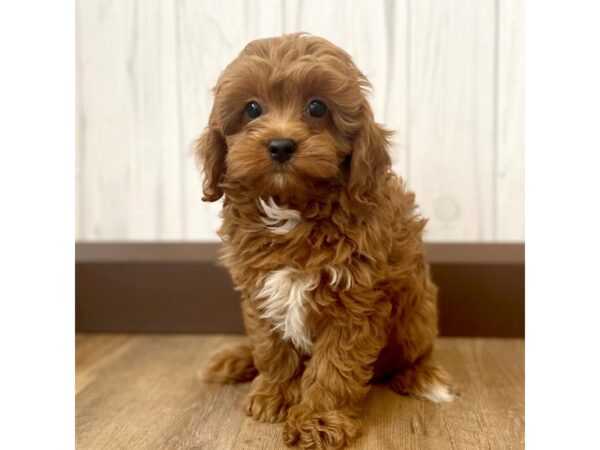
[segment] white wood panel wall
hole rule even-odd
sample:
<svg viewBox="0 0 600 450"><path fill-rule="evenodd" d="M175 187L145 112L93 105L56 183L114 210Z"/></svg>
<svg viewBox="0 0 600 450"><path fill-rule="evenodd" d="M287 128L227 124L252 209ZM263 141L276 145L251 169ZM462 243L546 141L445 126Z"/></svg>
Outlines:
<svg viewBox="0 0 600 450"><path fill-rule="evenodd" d="M426 237L430 241L523 241L523 25L521 0L287 0L180 0L77 0L77 240L215 240L220 205L201 202L200 177L191 153L192 144L207 122L212 100L210 90L221 71L251 39L304 30L324 37L346 49L374 85L372 101L377 120L396 130L393 149L394 167L415 191L423 214L431 219Z"/></svg>

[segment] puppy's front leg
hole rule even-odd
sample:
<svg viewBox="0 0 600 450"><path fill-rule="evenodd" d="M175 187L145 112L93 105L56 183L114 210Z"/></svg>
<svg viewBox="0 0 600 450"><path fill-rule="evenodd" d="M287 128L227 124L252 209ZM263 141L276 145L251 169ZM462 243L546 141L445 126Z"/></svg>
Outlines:
<svg viewBox="0 0 600 450"><path fill-rule="evenodd" d="M333 323L326 325L314 345L311 360L303 375L301 384L302 398L301 403L291 408L284 429L284 439L287 445L298 445L304 449L334 449L343 448L360 433L361 429L359 420L360 408L370 388L369 382L373 374L373 365L386 341L385 328L385 318L389 316L389 306L379 304L378 310L364 311L360 313L345 311L338 314Z"/></svg>
<svg viewBox="0 0 600 450"><path fill-rule="evenodd" d="M282 340L278 333L272 331L264 320L260 319L253 303L246 299L242 303L245 324L252 346L252 351L254 362L259 374L252 383L250 392L244 401L242 407L245 413L257 420L267 422L279 422L285 419L289 407L297 403L300 399L301 357L297 351L289 342Z"/></svg>

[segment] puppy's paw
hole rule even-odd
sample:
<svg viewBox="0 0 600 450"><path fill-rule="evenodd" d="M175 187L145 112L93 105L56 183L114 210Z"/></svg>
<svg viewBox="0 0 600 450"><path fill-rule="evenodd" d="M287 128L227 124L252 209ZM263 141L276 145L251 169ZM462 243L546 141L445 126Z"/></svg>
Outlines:
<svg viewBox="0 0 600 450"><path fill-rule="evenodd" d="M449 402L453 401L458 393L452 383L449 375L441 368L437 366L425 364L418 364L407 368L401 372L397 373L390 383L391 389L403 395L407 395L437 403Z"/></svg>
<svg viewBox="0 0 600 450"><path fill-rule="evenodd" d="M432 382L425 390L419 393L415 394L416 397L436 403L440 403L451 402L455 399L458 394L455 388L448 384L444 384L439 382Z"/></svg>
<svg viewBox="0 0 600 450"><path fill-rule="evenodd" d="M258 372L255 367L250 348L249 343L245 342L241 342L218 349L218 350L209 357L208 361L200 373L200 377L204 382L225 383L233 383L249 381L255 378Z"/></svg>
<svg viewBox="0 0 600 450"><path fill-rule="evenodd" d="M258 421L274 423L283 421L286 418L288 407L282 394L280 393L250 393L245 399L242 404L242 408L245 414L253 418Z"/></svg>
<svg viewBox="0 0 600 450"><path fill-rule="evenodd" d="M361 433L360 423L355 414L348 411L336 410L322 412L312 410L301 404L293 407L289 410L288 417L283 429L285 443L289 446L297 445L302 449L311 449L326 450L344 448Z"/></svg>

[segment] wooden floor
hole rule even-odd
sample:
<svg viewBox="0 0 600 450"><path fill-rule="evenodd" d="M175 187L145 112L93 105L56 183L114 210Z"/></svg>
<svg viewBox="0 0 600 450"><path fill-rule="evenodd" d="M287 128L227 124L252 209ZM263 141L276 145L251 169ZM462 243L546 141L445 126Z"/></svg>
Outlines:
<svg viewBox="0 0 600 450"><path fill-rule="evenodd" d="M78 449L274 449L285 448L281 435L281 424L263 424L246 417L240 409L240 404L249 388L248 384L225 386L204 384L197 376L209 352L221 345L241 338L232 336L79 334L76 340L76 440ZM524 346L522 340L465 339L440 339L436 350L437 358L451 373L460 387L461 396L452 403L439 405L399 396L382 387L373 387L364 411L365 429L363 435L351 448L372 450L383 449L524 449Z"/></svg>

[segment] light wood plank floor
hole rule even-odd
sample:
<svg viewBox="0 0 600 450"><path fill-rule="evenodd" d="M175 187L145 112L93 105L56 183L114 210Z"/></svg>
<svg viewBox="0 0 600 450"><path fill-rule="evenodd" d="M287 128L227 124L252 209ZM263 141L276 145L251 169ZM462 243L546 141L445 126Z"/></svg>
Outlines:
<svg viewBox="0 0 600 450"><path fill-rule="evenodd" d="M205 384L198 379L198 372L210 352L218 346L242 338L233 336L178 335L78 334L76 341L76 441L78 449L276 449L285 448L281 435L281 424L263 424L246 417L240 409L240 404L249 388L248 384L225 386ZM372 450L385 449L524 449L524 345L522 340L494 339L447 339L440 339L436 350L437 360L445 366L458 383L462 395L452 403L439 405L399 396L382 387L375 386L369 396L364 413L365 429L363 435L351 448Z"/></svg>

